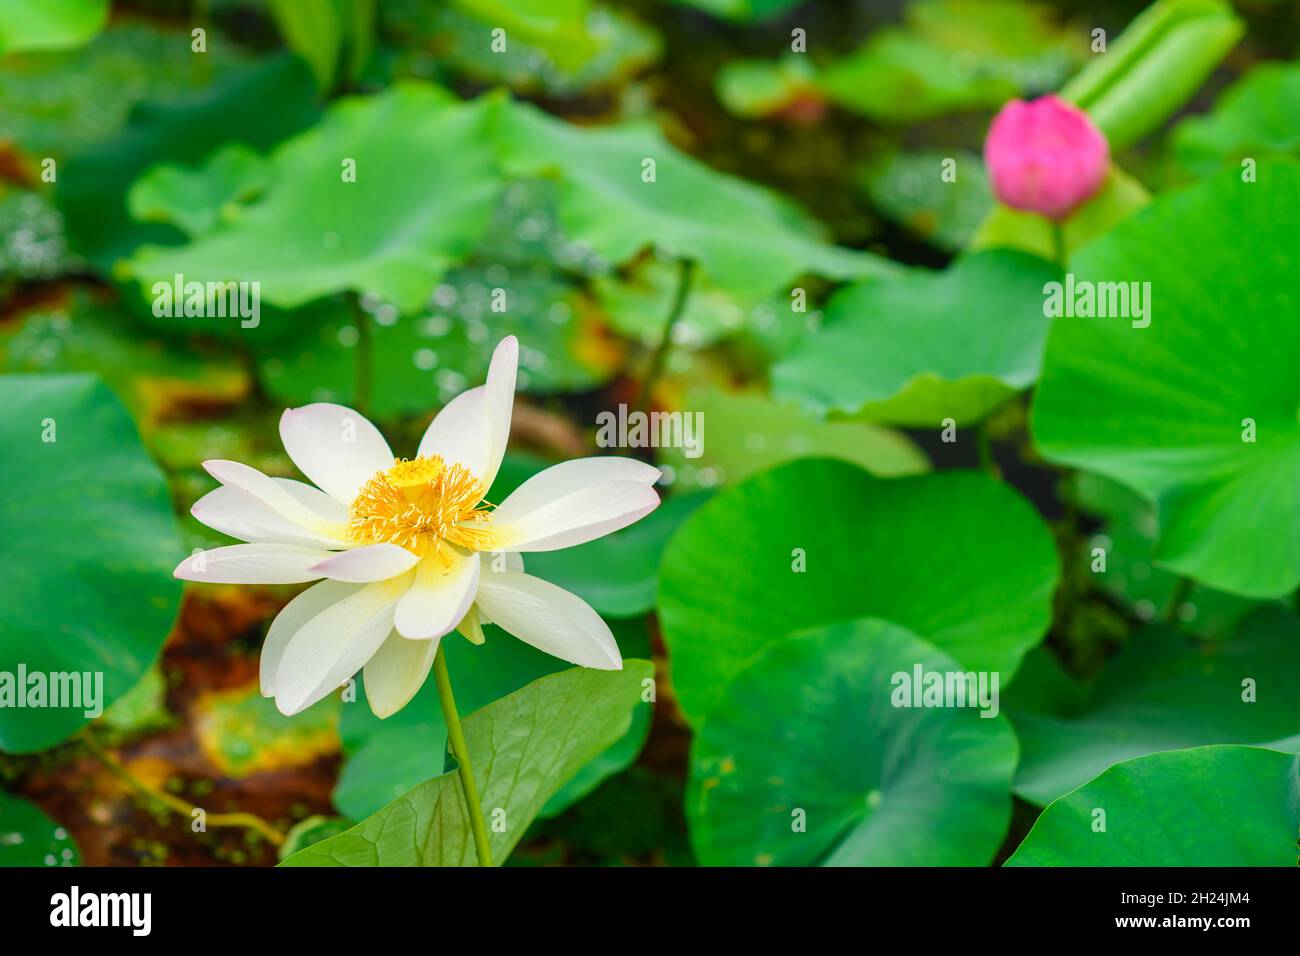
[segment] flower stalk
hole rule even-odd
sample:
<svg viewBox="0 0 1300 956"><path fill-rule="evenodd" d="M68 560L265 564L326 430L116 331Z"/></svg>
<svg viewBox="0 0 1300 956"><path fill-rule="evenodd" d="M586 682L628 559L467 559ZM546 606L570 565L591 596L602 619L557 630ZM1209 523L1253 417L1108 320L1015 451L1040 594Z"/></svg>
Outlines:
<svg viewBox="0 0 1300 956"><path fill-rule="evenodd" d="M486 825L460 720L453 693L446 661L444 648L440 645L436 652L433 667L438 694L452 752L459 764L458 774L468 810L479 865L485 867L493 866Z"/></svg>
<svg viewBox="0 0 1300 956"><path fill-rule="evenodd" d="M1059 266L1063 273L1068 273L1068 254L1063 222L1053 221L1050 223L1052 235L1054 260Z"/></svg>
<svg viewBox="0 0 1300 956"><path fill-rule="evenodd" d="M637 407L644 409L650 398L652 389L662 372L667 354L671 347L675 325L684 311L692 283L695 266L694 260L687 258L680 258L678 280L674 297L660 340L652 357L650 365L641 387L637 402Z"/></svg>

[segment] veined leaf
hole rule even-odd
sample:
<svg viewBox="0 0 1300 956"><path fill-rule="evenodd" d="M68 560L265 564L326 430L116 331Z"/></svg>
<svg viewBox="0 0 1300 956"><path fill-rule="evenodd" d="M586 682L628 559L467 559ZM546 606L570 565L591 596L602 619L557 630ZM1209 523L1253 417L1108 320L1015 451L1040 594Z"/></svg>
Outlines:
<svg viewBox="0 0 1300 956"><path fill-rule="evenodd" d="M1053 322L1031 421L1035 438L1048 459L1101 473L1134 489L1156 503L1159 528L1156 562L1218 589L1255 597L1275 597L1294 590L1300 577L1300 389L1294 358L1300 351L1300 300L1294 280L1300 261L1290 211L1300 208L1300 165L1260 163L1257 182L1244 182L1235 169L1185 190L1169 193L1071 258L1076 298L1101 288L1108 317L1061 316Z"/></svg>
<svg viewBox="0 0 1300 956"><path fill-rule="evenodd" d="M626 660L622 671L599 671L577 668L543 678L469 716L464 722L466 742L475 771L485 817L503 822L501 829L489 825L493 862L501 865L549 798L585 764L625 733L654 669L648 661ZM415 788L355 827L290 856L282 866L455 866L477 864L470 826L456 770L451 770Z"/></svg>
<svg viewBox="0 0 1300 956"><path fill-rule="evenodd" d="M23 709L0 707L0 749L12 752L38 751L68 738L90 719L97 704L106 708L129 691L150 667L171 627L182 588L170 573L182 554L166 483L161 472L141 446L134 424L112 393L92 375L10 375L0 377L0 443L7 451L6 467L0 470L0 537L19 559L10 563L0 583L0 672L44 675L47 687L44 706ZM54 680L57 674L75 674L76 694L71 680ZM31 686L10 688L26 695ZM60 687L58 707L51 695Z"/></svg>
<svg viewBox="0 0 1300 956"><path fill-rule="evenodd" d="M987 865L1001 841L1010 818L1009 786L1018 748L1006 718L979 708L976 674L968 704L935 707L913 706L913 676L962 674L961 665L906 630L881 620L863 619L796 634L772 645L729 684L696 735L687 805L693 845L703 865L952 866Z"/></svg>
<svg viewBox="0 0 1300 956"><path fill-rule="evenodd" d="M673 664L673 682L682 709L693 724L710 716L724 686L761 652L791 632L858 616L880 617L913 630L971 670L999 670L1003 682L1009 681L1024 653L1041 639L1051 617L1051 597L1059 575L1057 554L1048 531L1032 508L1007 486L979 473L952 471L883 481L850 464L823 459L804 459L766 471L721 492L692 515L668 544L660 576L660 621Z"/></svg>
<svg viewBox="0 0 1300 956"><path fill-rule="evenodd" d="M1153 754L1117 764L1083 786L1057 800L1045 810L1019 848L1007 862L1007 866L1181 866L1206 867L1297 866L1297 834L1300 830L1300 757L1269 750L1235 746L1210 746Z"/></svg>

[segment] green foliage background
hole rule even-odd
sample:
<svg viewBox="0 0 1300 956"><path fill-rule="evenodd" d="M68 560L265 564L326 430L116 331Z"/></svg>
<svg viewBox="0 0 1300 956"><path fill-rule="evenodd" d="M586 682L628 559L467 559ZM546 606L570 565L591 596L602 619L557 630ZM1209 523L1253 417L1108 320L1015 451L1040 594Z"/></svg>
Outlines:
<svg viewBox="0 0 1300 956"><path fill-rule="evenodd" d="M584 597L611 625L628 665L615 675L571 669L492 628L481 648L449 636L448 656L484 798L511 821L492 846L511 865L1296 865L1300 820L1300 291L1300 12L1268 0L1079 3L1020 0L920 0L884 5L783 0L118 0L0 0L0 530L11 559L0 581L0 677L18 670L102 672L106 711L0 708L0 865L152 864L457 865L475 862L434 684L385 722L345 693L287 719L257 693L257 653L269 623L294 589L179 585L170 569L191 550L228 543L187 514L213 483L199 463L221 457L291 477L274 425L283 407L328 400L358 406L407 449L442 404L483 379L494 343L511 333L522 343L515 431L493 501L554 460L596 453L596 415L621 405L704 415L704 447L628 449L664 468L662 507L636 526L570 551L533 556L528 570ZM979 151L989 118L1009 99L1054 91L1084 108L1111 140L1113 166L1101 191L1064 224L1059 255L1047 222L997 205ZM1151 283L1150 327L1115 318L1044 318L1043 288L1069 271L1078 281ZM157 314L155 284L187 279L260 282L261 320ZM917 669L998 677L999 712L897 706L894 677ZM183 814L122 784L126 776L186 804L267 820L191 833Z"/></svg>

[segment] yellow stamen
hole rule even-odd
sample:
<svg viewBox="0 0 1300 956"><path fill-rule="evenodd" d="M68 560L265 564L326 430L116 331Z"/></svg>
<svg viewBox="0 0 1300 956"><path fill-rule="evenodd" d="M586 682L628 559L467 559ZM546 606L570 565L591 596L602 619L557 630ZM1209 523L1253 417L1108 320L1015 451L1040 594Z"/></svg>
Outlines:
<svg viewBox="0 0 1300 956"><path fill-rule="evenodd" d="M395 461L394 465L367 481L352 504L348 529L350 539L359 544L394 543L422 556L428 553L442 555L443 543L472 551L492 550L491 513L480 508L486 489L472 473L458 464L448 465L438 456Z"/></svg>

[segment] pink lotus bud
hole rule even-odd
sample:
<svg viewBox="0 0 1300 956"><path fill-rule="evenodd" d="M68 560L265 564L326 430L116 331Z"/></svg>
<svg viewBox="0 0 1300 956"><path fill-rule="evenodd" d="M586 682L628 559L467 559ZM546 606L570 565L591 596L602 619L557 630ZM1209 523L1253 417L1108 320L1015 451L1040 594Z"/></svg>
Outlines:
<svg viewBox="0 0 1300 956"><path fill-rule="evenodd" d="M994 117L984 147L984 157L995 196L1004 204L1022 210L1032 211L1057 221L1067 218L1076 208L1096 193L1108 173L1109 147L1105 137L1082 111L1051 93L1032 101L1012 100Z"/></svg>

